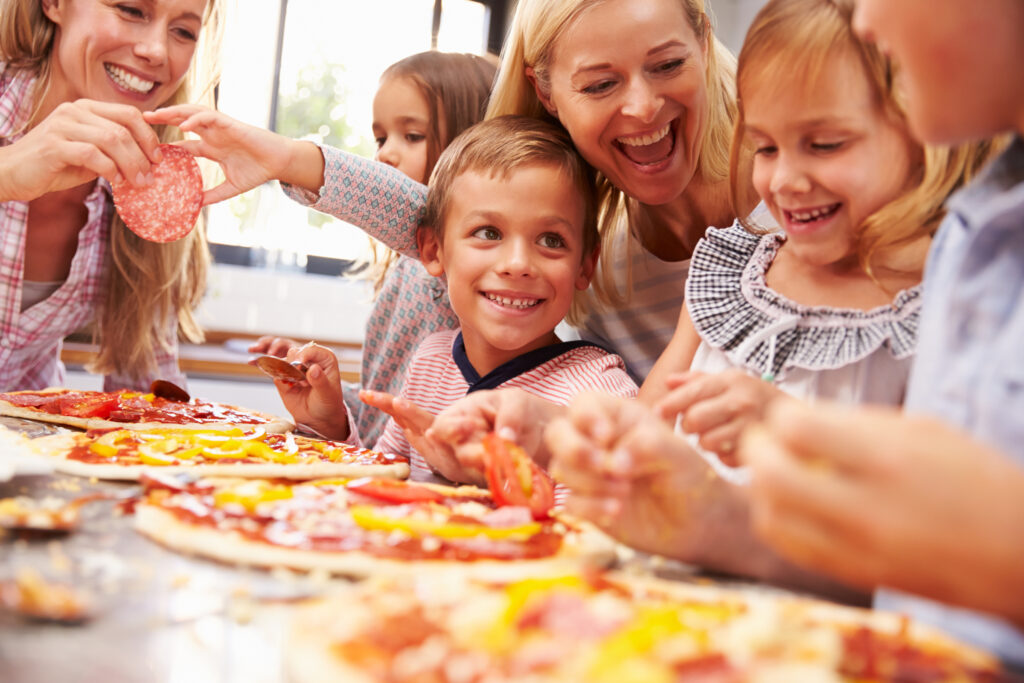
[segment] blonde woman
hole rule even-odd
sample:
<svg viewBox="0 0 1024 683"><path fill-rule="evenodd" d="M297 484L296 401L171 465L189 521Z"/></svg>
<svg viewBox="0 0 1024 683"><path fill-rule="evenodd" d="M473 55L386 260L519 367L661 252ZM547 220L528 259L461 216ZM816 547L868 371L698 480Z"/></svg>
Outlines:
<svg viewBox="0 0 1024 683"><path fill-rule="evenodd" d="M108 181L122 177L144 186L152 163L159 160L158 143L180 138L177 130L153 130L140 113L167 104L212 98L214 56L221 26L222 0L159 0L113 3L96 0L0 0L0 274L0 390L32 389L64 384L64 369L59 358L63 337L91 324L100 350L90 369L105 375L105 388L144 387L157 377L183 382L177 366L177 332L195 341L203 337L192 312L203 291L208 255L203 226L171 245L147 242L128 231L114 212Z"/></svg>

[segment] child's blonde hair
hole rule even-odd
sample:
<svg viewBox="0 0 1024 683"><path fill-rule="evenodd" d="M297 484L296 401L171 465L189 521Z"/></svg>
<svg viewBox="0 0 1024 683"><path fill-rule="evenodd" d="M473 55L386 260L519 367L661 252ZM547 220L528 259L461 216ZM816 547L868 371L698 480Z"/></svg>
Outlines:
<svg viewBox="0 0 1024 683"><path fill-rule="evenodd" d="M520 0L502 54L501 64L487 113L488 117L510 114L523 115L559 123L545 109L526 73L528 67L533 69L540 89L550 90L549 70L555 45L561 35L583 12L606 0ZM677 0L698 40L709 43L705 77L707 85L707 122L699 146L699 155L695 177L709 183L726 180L729 169L729 151L736 111L734 91L735 58L715 36L704 0ZM597 172L600 214L599 228L603 245L600 270L592 285L599 301L621 305L630 299L632 290L631 273L627 273L626 291L620 290L612 263L617 256L611 246L617 242L623 228L638 236L650 219L641 205L616 187L602 174Z"/></svg>
<svg viewBox="0 0 1024 683"><path fill-rule="evenodd" d="M203 333L193 313L204 293L209 254L202 217L190 235L175 242L163 244L146 241L128 230L117 214L113 213L107 258L112 265L105 274L104 293L93 332L100 352L89 370L139 379L156 372L156 345L165 346L166 329L176 320L176 327L185 338L197 342L203 340ZM50 67L56 27L43 12L40 0L0 0L0 58L9 68L25 70L37 76L31 109L34 114L50 84ZM224 16L224 0L208 0L203 19L203 28L187 74L178 89L162 106L183 103L201 103L214 106L214 87L219 80L218 63ZM181 132L175 127L157 127L158 136L164 143L181 139Z"/></svg>
<svg viewBox="0 0 1024 683"><path fill-rule="evenodd" d="M525 166L546 165L556 167L566 174L583 203L582 254L584 258L600 245L597 226L598 210L594 171L578 153L564 129L549 122L522 116L500 116L469 127L447 147L439 159L431 175L422 227L433 230L439 241L443 238L444 226L452 198L452 189L456 178L468 172L488 173L505 178ZM580 297L576 296L566 319L572 324L578 324L583 318Z"/></svg>
<svg viewBox="0 0 1024 683"><path fill-rule="evenodd" d="M388 80L406 78L414 83L427 104L430 115L426 139L427 155L424 180L428 178L440 154L457 135L483 118L496 70L496 60L467 53L451 53L428 51L411 55L389 66L379 79L382 84ZM375 291L379 292L390 269L398 259L397 254L371 237L375 280Z"/></svg>
<svg viewBox="0 0 1024 683"><path fill-rule="evenodd" d="M805 91L814 87L830 60L854 58L858 60L882 113L906 131L921 159L919 174L905 191L863 221L856 238L856 248L861 265L867 274L873 277L873 259L890 249L911 243L934 232L944 214L943 205L949 194L966 182L990 156L993 150L989 143L945 147L923 146L912 140L907 126L902 94L896 86L893 65L874 45L860 39L852 29L853 0L771 0L758 13L749 29L739 56L737 72L738 112L730 159L730 190L734 207L743 201L752 176L750 146L745 133L744 93L768 79L782 79ZM764 232L741 215L740 220L749 231ZM779 96L785 96L786 88L778 88Z"/></svg>

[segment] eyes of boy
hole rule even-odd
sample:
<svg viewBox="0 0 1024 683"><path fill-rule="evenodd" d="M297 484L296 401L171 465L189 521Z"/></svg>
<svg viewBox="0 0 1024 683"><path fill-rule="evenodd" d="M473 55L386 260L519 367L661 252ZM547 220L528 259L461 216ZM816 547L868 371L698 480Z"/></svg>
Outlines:
<svg viewBox="0 0 1024 683"><path fill-rule="evenodd" d="M542 247L550 249L559 249L568 248L568 245L564 237L556 233L546 232L537 237L536 243ZM472 237L485 241L500 241L503 236L501 232L498 228L491 226L485 226L476 229L471 234Z"/></svg>

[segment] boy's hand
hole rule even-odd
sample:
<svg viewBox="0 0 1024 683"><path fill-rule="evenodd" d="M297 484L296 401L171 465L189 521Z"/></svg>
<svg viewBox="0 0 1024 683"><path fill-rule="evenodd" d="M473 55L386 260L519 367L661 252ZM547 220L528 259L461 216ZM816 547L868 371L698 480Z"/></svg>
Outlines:
<svg viewBox="0 0 1024 683"><path fill-rule="evenodd" d="M520 389L499 389L474 392L455 402L438 415L430 432L431 437L450 444L455 450L462 465L483 475L482 451L479 443L485 435L492 432L520 446L542 467L547 467L550 456L543 439L544 429L548 422L565 412L565 407L556 405Z"/></svg>
<svg viewBox="0 0 1024 683"><path fill-rule="evenodd" d="M276 381L274 383L286 408L298 424L306 425L327 438L344 441L349 435L347 410L343 402L339 369L337 359L333 351L311 342L301 347L292 347L285 358L289 362L298 362L306 366L306 381L295 383Z"/></svg>
<svg viewBox="0 0 1024 683"><path fill-rule="evenodd" d="M224 173L226 181L204 193L203 205L217 203L275 179L292 182L315 192L323 183L323 160L320 151L313 144L294 140L267 130L243 123L215 110L196 105L183 104L148 112L144 115L147 123L176 125L183 131L198 135L199 139L188 139L177 144L195 155L217 161Z"/></svg>
<svg viewBox="0 0 1024 683"><path fill-rule="evenodd" d="M744 428L761 419L770 402L786 395L766 381L753 377L737 368L718 373L686 372L669 375L665 380L670 392L655 404L655 411L673 425L678 414L684 415L680 426L685 432L698 435L701 447L720 456L725 464L736 466L735 452Z"/></svg>
<svg viewBox="0 0 1024 683"><path fill-rule="evenodd" d="M382 410L390 415L403 430L410 443L437 473L451 481L475 484L486 487L482 461L482 446L480 442L485 431L478 432L478 439L470 437L451 441L435 434L435 428L441 415L436 417L410 401L387 393L363 390L359 394L364 403Z"/></svg>

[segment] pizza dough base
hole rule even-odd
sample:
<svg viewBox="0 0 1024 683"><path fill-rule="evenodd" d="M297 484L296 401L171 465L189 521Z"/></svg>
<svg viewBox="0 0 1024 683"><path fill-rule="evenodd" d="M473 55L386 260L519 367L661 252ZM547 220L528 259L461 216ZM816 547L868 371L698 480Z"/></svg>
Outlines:
<svg viewBox="0 0 1024 683"><path fill-rule="evenodd" d="M526 577L557 576L578 571L585 566L605 566L614 559L616 543L595 528L581 524L580 531L566 536L558 555L548 558L506 561L486 559L468 562L445 560L403 560L379 557L363 552L326 552L282 547L250 540L236 533L183 522L171 513L156 506L142 503L136 506L134 528L151 539L173 550L237 565L251 565L269 568L280 566L303 571L319 570L355 577L405 576L435 571L454 573L487 581L515 581Z"/></svg>
<svg viewBox="0 0 1024 683"><path fill-rule="evenodd" d="M989 654L955 640L928 625L910 621L900 614L848 607L791 593L782 589L753 585L740 586L681 582L610 571L606 576L613 582L629 586L635 595L646 594L681 601L748 603L769 602L781 616L795 610L804 618L825 625L865 627L880 633L894 635L903 633L920 646L936 651L980 670L990 670L998 667L997 661ZM394 590L387 580L371 580L307 602L296 610L289 626L285 663L289 681L296 683L329 683L333 681L350 681L354 683L371 683L377 679L333 653L331 643L358 635L375 620L375 615L361 598L362 593ZM790 683L818 683L837 680L833 669L821 668L821 662L803 661L780 662L770 673L768 680ZM473 585L456 587L447 579L431 584L431 597L448 592L462 600L480 599L483 587ZM550 680L540 675L538 681Z"/></svg>
<svg viewBox="0 0 1024 683"><path fill-rule="evenodd" d="M30 444L36 452L52 458L56 472L85 477L94 477L99 479L136 481L145 472L174 473L186 472L200 476L223 476L249 478L280 478L302 480L336 477L344 478L379 477L405 480L409 474L409 465L403 461L390 464L362 465L342 462L284 463L217 463L186 465L123 465L103 463L91 463L69 459L65 455L76 445L79 434L59 434L36 439Z"/></svg>
<svg viewBox="0 0 1024 683"><path fill-rule="evenodd" d="M53 414L13 404L0 399L0 415L24 418L42 422L65 425L85 429L100 429L121 428L133 430L151 430L171 426L184 429L208 429L251 428L259 427L270 433L285 433L293 430L294 426L291 422L281 417L257 411L221 403L216 404L235 410L242 411L267 420L265 423L249 424L240 424L223 422L217 423L186 423L182 424L153 422L137 423L118 422L99 418L90 418ZM34 393L58 393L65 389L49 388Z"/></svg>

